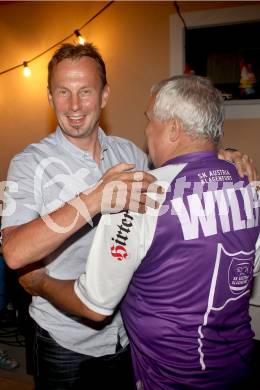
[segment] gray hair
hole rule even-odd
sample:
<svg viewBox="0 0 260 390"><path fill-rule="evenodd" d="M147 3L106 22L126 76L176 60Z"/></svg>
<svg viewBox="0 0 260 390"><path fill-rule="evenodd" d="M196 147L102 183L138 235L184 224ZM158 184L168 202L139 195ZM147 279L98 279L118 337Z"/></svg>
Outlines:
<svg viewBox="0 0 260 390"><path fill-rule="evenodd" d="M155 102L153 108L153 116L163 122L176 118L180 120L185 131L188 132L191 136L207 138L217 145L223 134L224 108L223 99L220 92L216 89L208 79L198 76L188 75L190 76L177 76L163 81L158 84L153 86L151 92L155 97Z"/></svg>

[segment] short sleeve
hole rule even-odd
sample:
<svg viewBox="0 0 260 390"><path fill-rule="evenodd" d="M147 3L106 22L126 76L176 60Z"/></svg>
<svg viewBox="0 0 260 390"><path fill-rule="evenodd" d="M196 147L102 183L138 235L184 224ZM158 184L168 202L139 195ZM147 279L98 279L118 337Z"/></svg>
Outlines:
<svg viewBox="0 0 260 390"><path fill-rule="evenodd" d="M81 275L75 283L75 292L79 298L92 310L103 315L111 315L123 297L130 281L141 260L139 245L143 216L126 212L116 214L110 215L103 215L99 223L89 254L86 265L85 273Z"/></svg>

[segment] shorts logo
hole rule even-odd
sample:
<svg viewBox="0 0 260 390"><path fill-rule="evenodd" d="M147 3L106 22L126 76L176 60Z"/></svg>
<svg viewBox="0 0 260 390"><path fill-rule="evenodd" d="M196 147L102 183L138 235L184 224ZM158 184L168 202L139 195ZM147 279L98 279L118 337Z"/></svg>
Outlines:
<svg viewBox="0 0 260 390"><path fill-rule="evenodd" d="M112 245L110 249L111 251L111 255L117 259L118 261L122 261L128 257L126 246L128 238L128 234L129 234L133 225L132 221L133 217L129 215L128 211L124 213L123 217L124 217L121 222L121 225L118 225L119 230L118 231L115 239L113 236L111 240L114 242ZM115 243L119 245L117 245L113 244Z"/></svg>

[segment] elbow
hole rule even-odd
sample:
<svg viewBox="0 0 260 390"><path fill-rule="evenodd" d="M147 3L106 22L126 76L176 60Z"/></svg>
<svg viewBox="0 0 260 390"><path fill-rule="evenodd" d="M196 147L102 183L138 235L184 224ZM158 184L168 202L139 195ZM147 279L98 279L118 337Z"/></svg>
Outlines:
<svg viewBox="0 0 260 390"><path fill-rule="evenodd" d="M16 269L21 268L21 266L18 261L11 256L11 257L4 255L4 259L6 263L6 264L9 268L13 270L18 270Z"/></svg>
<svg viewBox="0 0 260 390"><path fill-rule="evenodd" d="M7 228L2 231L2 244L3 256L6 263L9 268L15 270L19 269L32 262L33 261L29 261L30 259L25 258L25 253L20 243L16 238L16 233L14 228Z"/></svg>
<svg viewBox="0 0 260 390"><path fill-rule="evenodd" d="M19 268L20 267L19 260L18 258L17 260L17 246L13 244L13 238L12 231L8 231L9 227L8 229L3 229L2 232L2 251L5 262L9 268L15 270Z"/></svg>
<svg viewBox="0 0 260 390"><path fill-rule="evenodd" d="M3 256L6 263L9 268L15 270L21 268L21 260L17 254L16 255L16 251L11 249L7 243L5 244L3 241L2 251L3 249Z"/></svg>

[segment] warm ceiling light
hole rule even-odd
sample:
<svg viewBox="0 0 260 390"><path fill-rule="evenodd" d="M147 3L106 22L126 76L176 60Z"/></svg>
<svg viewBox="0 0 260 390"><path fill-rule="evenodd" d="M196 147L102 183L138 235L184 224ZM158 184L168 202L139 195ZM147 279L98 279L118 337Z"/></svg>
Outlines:
<svg viewBox="0 0 260 390"><path fill-rule="evenodd" d="M24 76L26 77L30 77L31 75L31 71L29 67L28 68L28 64L25 60L25 62L23 62L23 67L24 65L23 72Z"/></svg>
<svg viewBox="0 0 260 390"><path fill-rule="evenodd" d="M85 38L80 34L79 30L75 30L74 33L76 36L78 40L79 44L84 45L86 42Z"/></svg>

